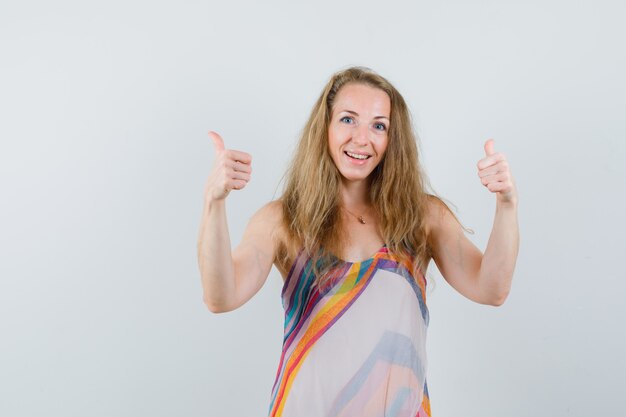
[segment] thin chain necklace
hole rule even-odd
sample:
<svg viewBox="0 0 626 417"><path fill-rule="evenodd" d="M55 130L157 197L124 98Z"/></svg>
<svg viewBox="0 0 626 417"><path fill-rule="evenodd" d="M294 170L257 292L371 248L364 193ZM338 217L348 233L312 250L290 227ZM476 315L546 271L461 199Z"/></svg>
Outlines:
<svg viewBox="0 0 626 417"><path fill-rule="evenodd" d="M358 216L350 211L346 208L342 206L343 209L356 218L359 222L360 223L364 225L367 223L362 215L358 215Z"/></svg>

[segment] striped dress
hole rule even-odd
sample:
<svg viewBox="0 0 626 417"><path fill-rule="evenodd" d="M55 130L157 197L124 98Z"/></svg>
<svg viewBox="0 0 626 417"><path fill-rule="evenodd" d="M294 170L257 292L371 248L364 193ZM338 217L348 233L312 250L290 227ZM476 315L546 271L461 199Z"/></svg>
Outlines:
<svg viewBox="0 0 626 417"><path fill-rule="evenodd" d="M415 282L411 274L411 265L401 263L383 246L369 259L355 263L342 261L333 272L333 282L322 290L313 284L312 259L302 251L295 260L283 286L282 299L285 315L283 348L274 385L272 389L269 417L431 417L430 405L426 381L426 361L425 342L429 316L425 297L426 281L422 273Z"/></svg>

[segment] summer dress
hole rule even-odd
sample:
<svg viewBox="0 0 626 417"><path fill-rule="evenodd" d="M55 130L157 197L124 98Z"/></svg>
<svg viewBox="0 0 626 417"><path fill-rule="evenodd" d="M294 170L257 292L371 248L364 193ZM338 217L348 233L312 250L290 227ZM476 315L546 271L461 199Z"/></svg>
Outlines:
<svg viewBox="0 0 626 417"><path fill-rule="evenodd" d="M426 281L421 272L415 281L411 273L412 264L400 263L384 245L372 257L360 262L341 261L334 271L331 284L322 289L312 284L314 280L311 258L302 251L295 260L283 286L282 299L285 314L283 348L274 385L272 389L269 417L431 417L430 405L426 381L426 334L429 318L425 295Z"/></svg>

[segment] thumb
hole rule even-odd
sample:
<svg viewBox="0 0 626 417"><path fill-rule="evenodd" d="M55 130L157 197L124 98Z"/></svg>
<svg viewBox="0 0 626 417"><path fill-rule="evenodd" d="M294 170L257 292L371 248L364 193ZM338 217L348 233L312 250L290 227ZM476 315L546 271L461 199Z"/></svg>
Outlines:
<svg viewBox="0 0 626 417"><path fill-rule="evenodd" d="M222 151L226 148L224 146L224 142L221 136L217 133L213 131L209 131L208 133L212 140L213 140L216 153Z"/></svg>
<svg viewBox="0 0 626 417"><path fill-rule="evenodd" d="M487 157L488 156L492 155L495 153L494 148L494 141L493 139L489 139L485 142L484 147L484 149Z"/></svg>

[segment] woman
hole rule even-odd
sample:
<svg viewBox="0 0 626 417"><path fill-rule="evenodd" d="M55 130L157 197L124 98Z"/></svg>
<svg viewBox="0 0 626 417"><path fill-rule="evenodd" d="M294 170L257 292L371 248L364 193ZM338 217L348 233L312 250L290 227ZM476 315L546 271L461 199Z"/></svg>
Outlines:
<svg viewBox="0 0 626 417"><path fill-rule="evenodd" d="M439 198L426 193L408 110L403 98L388 81L366 68L351 68L333 75L319 98L306 125L289 171L283 196L260 209L250 220L239 246L231 253L224 202L230 191L243 189L251 177L251 155L225 148L221 136L210 131L218 157L205 187L205 203L198 245L198 254L206 305L214 313L237 309L260 290L274 264L284 278L285 335L280 363L271 397L269 416L431 416L427 389L425 343L428 318L425 295L427 266L432 258L445 279L460 293L475 302L497 306L503 303L509 292L518 249L517 192L504 155L494 152L492 139L485 143L486 156L478 164L478 174L483 185L496 195L496 213L492 232L484 255L465 236L455 216Z"/></svg>

